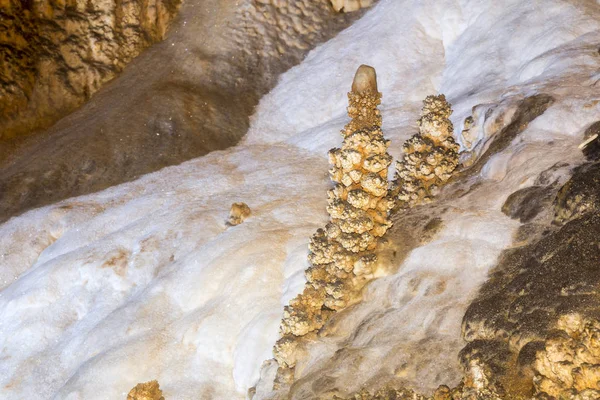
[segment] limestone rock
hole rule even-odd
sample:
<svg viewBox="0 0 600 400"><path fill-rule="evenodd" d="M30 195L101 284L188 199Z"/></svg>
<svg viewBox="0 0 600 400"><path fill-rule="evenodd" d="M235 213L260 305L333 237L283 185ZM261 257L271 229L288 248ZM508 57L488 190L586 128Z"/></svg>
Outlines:
<svg viewBox="0 0 600 400"><path fill-rule="evenodd" d="M583 153L588 160L592 161L596 161L600 159L600 121L597 121L587 128L584 134L584 141L580 147Z"/></svg>
<svg viewBox="0 0 600 400"><path fill-rule="evenodd" d="M398 389L390 387L386 387L379 390L372 394L368 390L364 389L359 392L344 399L335 395L333 400L430 400L430 398L420 395L409 389L402 388Z"/></svg>
<svg viewBox="0 0 600 400"><path fill-rule="evenodd" d="M556 197L555 204L555 222L561 224L599 210L600 204L600 193L597 188L600 188L600 163L591 163L577 168L573 176L559 191Z"/></svg>
<svg viewBox="0 0 600 400"><path fill-rule="evenodd" d="M578 314L568 314L561 316L557 324L557 330L547 337L544 349L536 354L534 383L538 396L548 395L557 398L600 398L600 321L584 318Z"/></svg>
<svg viewBox="0 0 600 400"><path fill-rule="evenodd" d="M507 398L532 398L535 389L539 399L552 399L559 393L569 398L583 398L597 389L591 382L595 379L597 359L592 351L597 328L599 296L597 288L600 284L598 240L600 233L600 212L591 207L580 214L561 211L557 215L568 215L561 223L552 225L552 208L548 202L543 220L536 218L522 227L519 235L527 238L522 246L506 251L464 316L463 323L463 336L469 343L460 354L464 365L476 359L482 367L493 372L489 377L491 383L501 385L507 392ZM600 168L595 164L587 164L575 169L570 181L559 190L555 202L557 208L567 205L570 198L591 198L600 191ZM543 191L540 195L547 196L549 192Z"/></svg>
<svg viewBox="0 0 600 400"><path fill-rule="evenodd" d="M239 203L233 203L231 207L228 222L229 225L233 226L241 224L247 218L251 215L251 211L249 207L246 203L241 202Z"/></svg>
<svg viewBox="0 0 600 400"><path fill-rule="evenodd" d="M8 5L0 10L0 59L4 59L0 67L0 96L3 100L0 107L0 140L25 133L35 128L48 126L60 116L83 103L106 82L114 77L131 60L152 43L162 40L172 20L177 14L181 0L139 0L124 2L113 0L100 2L35 0L26 2L14 0L7 0Z"/></svg>
<svg viewBox="0 0 600 400"><path fill-rule="evenodd" d="M162 394L162 390L160 390L158 382L155 380L147 382L138 384L128 393L127 400L165 400Z"/></svg>
<svg viewBox="0 0 600 400"><path fill-rule="evenodd" d="M372 5L373 0L330 0L333 7L336 11L350 12L358 10L362 8L368 7Z"/></svg>
<svg viewBox="0 0 600 400"><path fill-rule="evenodd" d="M248 131L249 118L260 98L275 86L279 75L301 61L312 48L332 37L362 15L361 11L348 14L336 13L327 0L186 0L177 12L178 0L85 1L5 0L0 8L0 84L0 125L0 222L28 210L132 180L153 171L232 146ZM155 44L118 71L145 46L162 38L163 28L170 25L164 40Z"/></svg>
<svg viewBox="0 0 600 400"><path fill-rule="evenodd" d="M333 400L509 400L501 397L493 390L487 388L475 389L467 387L462 383L452 389L445 385L439 386L432 396L425 396L416 392L411 389L402 387L396 388L391 385L378 390L372 394L366 389L345 398L334 396Z"/></svg>
<svg viewBox="0 0 600 400"><path fill-rule="evenodd" d="M352 86L351 92L362 94L369 92L374 93L378 93L376 72L374 68L366 65L361 65L357 70L353 81Z"/></svg>
<svg viewBox="0 0 600 400"><path fill-rule="evenodd" d="M506 215L519 220L524 223L529 222L535 218L538 214L552 202L552 198L555 193L555 189L551 186L534 185L517 191L511 194L502 206L502 212Z"/></svg>

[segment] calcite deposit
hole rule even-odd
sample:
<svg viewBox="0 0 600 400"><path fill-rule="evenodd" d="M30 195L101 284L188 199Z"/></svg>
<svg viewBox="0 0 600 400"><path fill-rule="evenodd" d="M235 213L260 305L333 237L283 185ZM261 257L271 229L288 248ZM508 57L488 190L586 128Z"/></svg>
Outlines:
<svg viewBox="0 0 600 400"><path fill-rule="evenodd" d="M380 389L381 383L373 384L374 380L364 382L364 389L342 398L358 400L384 399L447 400L525 400L600 399L600 344L600 325L597 312L600 256L598 240L600 226L597 195L600 191L600 163L592 161L574 168L569 179L556 172L567 167L566 163L557 163L532 179L532 185L517 190L507 197L502 210L506 215L523 223L515 238L515 247L505 251L489 279L469 308L463 320L463 337L468 343L458 355L464 376L456 386L441 386L433 394L420 392L413 386L403 384L402 376ZM543 113L552 100L549 96L540 95L522 101L511 123L502 129L482 158L490 159L522 132L522 126ZM461 173L462 178L481 171L478 160L472 168ZM457 190L458 183L450 190Z"/></svg>
<svg viewBox="0 0 600 400"><path fill-rule="evenodd" d="M589 126L586 130L584 134L584 140L579 146L586 158L591 161L600 159L600 121L596 121L596 122Z"/></svg>
<svg viewBox="0 0 600 400"><path fill-rule="evenodd" d="M352 119L341 132L344 138L342 147L330 150L330 175L335 187L328 192L328 210L330 221L324 229L319 229L310 240L309 260L311 265L305 272L307 282L303 292L295 298L285 307L280 329L281 337L273 350L280 367L293 368L295 364L295 339L321 328L331 313L344 308L356 297L360 289L372 278L373 268L377 258L374 252L380 239L391 226L388 214L393 202L388 196L387 170L392 158L387 152L388 143L381 130L381 116L377 107L380 103L381 95L377 90L375 70L371 67L363 65L357 71L349 97L348 114Z"/></svg>
<svg viewBox="0 0 600 400"><path fill-rule="evenodd" d="M370 393L369 391L365 389L346 398L345 399L334 395L334 400L430 400L425 397L420 395L409 389L382 388L374 393Z"/></svg>
<svg viewBox="0 0 600 400"><path fill-rule="evenodd" d="M450 105L443 94L438 96L428 96L424 101L421 117L418 121L419 132L406 141L403 148L405 154L403 160L397 162L393 193L397 200L397 208L407 208L430 202L442 186L448 181L458 164L458 152L459 146L455 141L453 136L453 126L449 118L452 112Z"/></svg>
<svg viewBox="0 0 600 400"><path fill-rule="evenodd" d="M128 393L127 400L165 400L160 389L159 384L156 380L154 380L147 382L138 384Z"/></svg>
<svg viewBox="0 0 600 400"><path fill-rule="evenodd" d="M579 314L565 314L557 321L557 329L549 334L544 344L543 350L537 353L534 365L536 373L534 383L538 399L556 398L595 399L600 399L600 321L583 317Z"/></svg>
<svg viewBox="0 0 600 400"><path fill-rule="evenodd" d="M597 305L600 300L596 289L600 283L598 268L600 261L598 238L600 231L600 216L594 203L600 188L600 168L598 163L587 163L574 169L572 176L561 188L551 184L543 188L544 177L537 178L538 187L534 190L544 194L537 199L540 212L527 220L516 237L523 245L506 251L491 276L467 311L463 321L463 337L469 342L460 354L463 367L476 359L488 372L489 383L502 387L506 392L505 398L533 398L546 399L561 398L576 399L599 398L590 390L598 390L594 381L598 363L595 338L599 331ZM523 214L511 214L515 219Z"/></svg>

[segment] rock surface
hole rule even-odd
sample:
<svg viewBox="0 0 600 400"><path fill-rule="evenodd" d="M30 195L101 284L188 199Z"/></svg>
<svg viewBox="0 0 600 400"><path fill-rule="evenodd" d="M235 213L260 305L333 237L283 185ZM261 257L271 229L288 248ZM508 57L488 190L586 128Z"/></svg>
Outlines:
<svg viewBox="0 0 600 400"><path fill-rule="evenodd" d="M276 1L191 0L184 3L165 40L149 49L133 61L123 73L94 95L92 100L45 131L29 137L5 140L0 147L0 221L29 209L65 198L95 191L133 179L139 175L235 144L245 133L249 123L248 119L260 97L274 85L278 75L301 60L315 45L331 37L360 16L360 12L347 15L336 13L327 0ZM90 78L91 69L82 67L78 75L50 75L62 83L55 89L61 94L69 76L86 87L88 81L97 82L95 89L104 81ZM62 61L83 57L69 50L63 54L50 54ZM62 101L60 96L52 91L52 102L41 94L40 100L53 106ZM92 26L80 21L83 31L79 40L83 42ZM112 58L118 61L114 71L129 57L117 52ZM56 87L40 80L37 85L48 90ZM102 65L90 59L90 64L103 70ZM38 111L36 103L29 102L27 107ZM29 65L31 75L37 66L32 61ZM87 95L75 97L78 105ZM133 44L129 52L122 50L126 55L135 53ZM22 71L13 63L8 63L15 71ZM65 6L64 11L69 15L71 8ZM78 21L87 17L77 14ZM22 114L18 121L28 120ZM107 33L101 40L111 39ZM136 3L124 3L134 8ZM19 77L18 82L30 82Z"/></svg>
<svg viewBox="0 0 600 400"><path fill-rule="evenodd" d="M167 0L91 1L74 0L62 1L36 0L28 1L6 0L7 5L0 8L0 58L4 60L0 67L0 141L27 134L36 129L47 127L57 120L83 103L105 83L116 76L126 64L152 43L162 40L180 5L181 0Z"/></svg>
<svg viewBox="0 0 600 400"><path fill-rule="evenodd" d="M496 272L509 272L490 290L518 299L525 296L523 310L527 310L531 285L542 304L547 299L566 302L570 307L591 306L559 315L532 315L548 327L547 334L540 329L534 343L519 350L499 331L485 328L486 321L495 321L508 334L512 324L524 326L530 316L506 303L491 316L481 312L484 334L461 354L462 369L457 356L464 346L460 322L500 256L522 250L524 260L549 236L592 220L577 210L563 225L555 225L553 199L572 173L572 168L586 162L579 147L585 131L599 119L600 105L597 101L600 4L572 0L403 2L382 0L362 20L310 54L301 65L282 76L278 87L262 99L247 137L242 143L103 191L73 198L17 216L0 226L0 386L8 399L123 398L135 384L156 377L167 398L243 399L254 394L254 400L276 398L273 368L257 373L263 360L271 358L283 307L304 288L309 236L328 219L323 200L331 184L326 174L328 149L340 144L337 132L344 122L344 92L357 66L366 61L378 68L379 87L386 95L382 105L386 136L396 145L388 148L391 154L398 156L401 144L414 130L419 103L427 94L444 91L454 106L453 123L458 125L473 113L473 123L464 129L474 156L472 167L451 180L434 203L398 215L380 255L383 272L365 288L362 301L335 314L320 331L312 333L296 366L297 380L282 399L346 398L366 388L370 394L389 384L391 392L431 396L442 382L474 398L488 398L501 386L532 393L543 377L556 378L536 362L570 356L571 351L594 343L592 338L597 320L591 313L595 287L567 288L573 292L573 304L556 294L556 287L535 287L538 279L543 284L547 270L505 265ZM596 376L573 388L566 379L570 375L574 381L584 358L565 359L565 368L549 364L550 369L562 373L559 391L597 390L587 386ZM243 200L252 206L253 216L244 223L229 229L225 223L232 202ZM131 90L144 83L149 70L137 69L139 82L129 82ZM560 316L579 315L573 327L562 325ZM539 262L544 266L553 260L552 248L538 249L547 258ZM528 196L527 187L538 186L542 198ZM97 114L115 111L110 101ZM567 242L554 247L559 253L567 250ZM585 242L576 238L572 243L585 250ZM568 269L572 260L560 257ZM130 133L140 133L134 122ZM129 122L123 117L114 126Z"/></svg>
<svg viewBox="0 0 600 400"><path fill-rule="evenodd" d="M532 396L534 392L534 376L539 376L536 381L537 392L548 390L552 396L565 395L573 388L580 388L573 380L561 380L555 375L562 362L559 356L541 356L540 351L550 352L561 341L579 337L583 330L596 329L594 323L568 324L578 319L566 317L576 312L580 319L598 320L600 316L600 298L596 289L600 283L600 212L593 206L597 201L594 196L600 192L600 164L587 164L576 169L572 178L557 192L554 209L547 200L543 213L530 223L522 226L520 235L528 244L506 252L466 313L463 324L463 334L468 343L461 356L464 366L476 358L487 365L494 380L507 390L508 395ZM549 225L555 215L564 226ZM555 333L555 329L578 332L579 334ZM581 362L571 367L569 371L576 369Z"/></svg>
<svg viewBox="0 0 600 400"><path fill-rule="evenodd" d="M233 203L230 210L230 214L228 220L228 224L231 226L235 226L241 224L247 218L251 215L251 210L246 203L241 202L239 203Z"/></svg>
<svg viewBox="0 0 600 400"><path fill-rule="evenodd" d="M433 198L452 175L456 168L459 160L458 151L460 147L456 142L453 136L453 126L449 118L453 110L443 94L438 96L428 96L424 101L421 117L418 121L419 133L414 135L403 144L404 155L402 160L396 162L396 174L394 184L396 188L393 192L398 203L397 208L407 208L431 202Z"/></svg>

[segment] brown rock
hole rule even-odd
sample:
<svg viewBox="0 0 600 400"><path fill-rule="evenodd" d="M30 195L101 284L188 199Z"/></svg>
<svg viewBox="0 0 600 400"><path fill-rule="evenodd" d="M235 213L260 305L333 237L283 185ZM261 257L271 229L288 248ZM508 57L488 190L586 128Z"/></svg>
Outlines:
<svg viewBox="0 0 600 400"><path fill-rule="evenodd" d="M491 276L467 311L463 321L463 335L469 343L462 353L465 362L477 356L492 372L492 380L506 389L509 396L533 396L535 390L540 399L577 394L597 390L595 378L600 359L596 328L600 313L598 306L600 299L597 288L600 283L600 255L598 238L600 234L600 215L594 207L570 208L568 199L580 199L584 204L600 192L599 169L596 164L587 164L576 169L570 181L560 190L556 200L557 214L565 224L559 228L549 225L552 215L545 210L547 222L540 221L523 226L530 237L522 247L506 251ZM542 200L543 208L553 210L549 203ZM549 194L545 189L537 193L544 198Z"/></svg>
<svg viewBox="0 0 600 400"><path fill-rule="evenodd" d="M162 390L160 390L158 382L155 380L147 382L138 384L128 393L127 400L165 400L162 394Z"/></svg>
<svg viewBox="0 0 600 400"><path fill-rule="evenodd" d="M370 66L365 65L361 65L358 69L355 75L352 85L351 91L357 93L364 93L369 92L376 93L378 92L377 85L377 81L376 72L374 68Z"/></svg>
<svg viewBox="0 0 600 400"><path fill-rule="evenodd" d="M34 129L46 127L84 102L106 82L113 78L131 60L152 43L162 40L172 20L177 14L181 0L151 0L88 2L83 1L59 2L44 0L23 1L7 0L8 6L0 10L0 58L4 61L0 67L0 129L0 140L25 134Z"/></svg>
<svg viewBox="0 0 600 400"><path fill-rule="evenodd" d="M251 215L251 211L249 207L246 203L241 202L239 203L233 203L230 210L230 216L229 214L228 224L233 226L241 224L247 218Z"/></svg>

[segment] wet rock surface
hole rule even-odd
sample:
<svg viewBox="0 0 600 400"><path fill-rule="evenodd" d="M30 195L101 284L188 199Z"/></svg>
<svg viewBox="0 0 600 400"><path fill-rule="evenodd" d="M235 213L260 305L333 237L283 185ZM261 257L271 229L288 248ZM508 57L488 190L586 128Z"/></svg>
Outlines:
<svg viewBox="0 0 600 400"><path fill-rule="evenodd" d="M273 87L279 74L299 62L313 46L328 39L362 15L361 11L349 14L336 13L328 0L312 1L242 1L191 0L183 4L164 41L151 47L129 64L122 74L99 90L90 101L43 132L2 141L0 148L0 222L27 210L70 197L92 192L133 179L143 174L233 145L246 133L249 123L248 118L261 95ZM13 62L10 66L15 74L28 71L21 79L25 82L38 65L27 60L29 67L23 69ZM11 121L2 115L2 124ZM14 33L26 28L13 27ZM50 103L61 103L59 96ZM27 102L26 107L34 107L34 103ZM16 112L21 104L10 109ZM117 57L121 66L124 59Z"/></svg>
<svg viewBox="0 0 600 400"><path fill-rule="evenodd" d="M524 223L529 222L538 215L552 198L554 194L555 190L552 190L552 187L539 186L535 185L515 192L508 197L502 208L503 213Z"/></svg>

